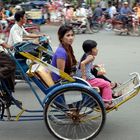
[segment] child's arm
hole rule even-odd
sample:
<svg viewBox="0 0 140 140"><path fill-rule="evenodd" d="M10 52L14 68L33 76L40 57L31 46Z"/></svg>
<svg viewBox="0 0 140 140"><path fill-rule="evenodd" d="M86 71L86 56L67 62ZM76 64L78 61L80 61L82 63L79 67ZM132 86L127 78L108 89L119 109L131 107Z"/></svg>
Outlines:
<svg viewBox="0 0 140 140"><path fill-rule="evenodd" d="M86 64L90 63L91 62L95 59L95 57L91 55L88 55L86 59L81 62L81 66L82 78L86 80Z"/></svg>

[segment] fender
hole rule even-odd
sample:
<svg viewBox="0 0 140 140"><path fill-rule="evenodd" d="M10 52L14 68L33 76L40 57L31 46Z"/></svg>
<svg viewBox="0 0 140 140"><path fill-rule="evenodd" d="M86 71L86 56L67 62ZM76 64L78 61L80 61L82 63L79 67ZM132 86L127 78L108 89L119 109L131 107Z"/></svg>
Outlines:
<svg viewBox="0 0 140 140"><path fill-rule="evenodd" d="M50 96L61 90L69 88L74 89L74 88L78 89L82 89L80 88L87 90L93 94L103 103L102 99L98 92L94 89L91 87L84 84L76 83L70 83L62 85L61 85L57 87L56 87L48 93L44 99L43 104L44 104L49 100Z"/></svg>

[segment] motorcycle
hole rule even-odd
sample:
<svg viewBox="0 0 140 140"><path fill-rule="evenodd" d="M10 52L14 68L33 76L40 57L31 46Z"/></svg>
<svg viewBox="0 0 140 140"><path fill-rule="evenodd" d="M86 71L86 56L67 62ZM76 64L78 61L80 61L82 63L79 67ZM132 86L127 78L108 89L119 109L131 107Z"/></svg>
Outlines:
<svg viewBox="0 0 140 140"><path fill-rule="evenodd" d="M90 17L85 18L87 17L85 17L80 18L76 19L71 22L70 23L71 27L72 26L75 33L75 34L88 33L97 33L100 29L99 24L96 22L92 21L92 18Z"/></svg>
<svg viewBox="0 0 140 140"><path fill-rule="evenodd" d="M140 34L140 29L139 22L138 18L134 15L129 15L128 17L127 28L124 29L124 25L122 21L114 19L112 22L113 28L115 33L119 35L124 35L139 36Z"/></svg>

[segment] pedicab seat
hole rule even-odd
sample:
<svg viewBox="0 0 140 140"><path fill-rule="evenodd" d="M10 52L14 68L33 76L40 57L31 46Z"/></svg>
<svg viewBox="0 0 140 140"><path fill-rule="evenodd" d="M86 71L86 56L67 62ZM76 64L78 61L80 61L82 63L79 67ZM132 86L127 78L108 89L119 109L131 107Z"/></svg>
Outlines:
<svg viewBox="0 0 140 140"><path fill-rule="evenodd" d="M38 64L33 64L31 68L27 71L27 75L28 73L29 77L33 77L37 78L40 82L43 82L41 83L45 85L44 86L48 87L46 88L53 86L54 84L54 82L51 76L51 74L49 70L47 71L48 70L44 71L44 67L43 67Z"/></svg>

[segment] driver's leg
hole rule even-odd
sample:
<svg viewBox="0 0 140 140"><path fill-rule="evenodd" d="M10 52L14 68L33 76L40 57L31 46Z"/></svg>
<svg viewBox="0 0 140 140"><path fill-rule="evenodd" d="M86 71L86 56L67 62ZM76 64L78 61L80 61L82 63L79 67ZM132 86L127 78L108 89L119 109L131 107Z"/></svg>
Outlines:
<svg viewBox="0 0 140 140"><path fill-rule="evenodd" d="M9 55L8 55L4 52L0 52L0 79L5 80L8 88L9 90L14 91L15 79L15 71L16 67L15 62L11 59Z"/></svg>

